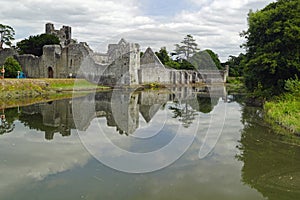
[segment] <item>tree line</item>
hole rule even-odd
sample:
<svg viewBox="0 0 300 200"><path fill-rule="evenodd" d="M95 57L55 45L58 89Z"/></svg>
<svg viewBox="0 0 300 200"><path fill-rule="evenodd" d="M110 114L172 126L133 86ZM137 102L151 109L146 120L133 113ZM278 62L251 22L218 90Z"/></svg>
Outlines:
<svg viewBox="0 0 300 200"><path fill-rule="evenodd" d="M236 57L232 55L227 62L231 69L230 74L234 76L243 76L245 81L246 88L251 92L255 92L264 97L269 97L280 94L286 91L285 87L288 80L297 80L300 75L300 4L300 0L278 0L277 2L271 3L261 10L254 12L251 10L248 15L248 30L241 32L241 37L245 37L246 41L242 46L247 52Z"/></svg>
<svg viewBox="0 0 300 200"><path fill-rule="evenodd" d="M221 69L223 68L219 59L218 55L209 49L202 51L199 49L195 39L191 34L187 34L183 39L180 44L175 44L175 48L173 52L168 52L166 47L162 47L159 51L155 53L164 65L171 68L182 70L189 70L212 69Z"/></svg>

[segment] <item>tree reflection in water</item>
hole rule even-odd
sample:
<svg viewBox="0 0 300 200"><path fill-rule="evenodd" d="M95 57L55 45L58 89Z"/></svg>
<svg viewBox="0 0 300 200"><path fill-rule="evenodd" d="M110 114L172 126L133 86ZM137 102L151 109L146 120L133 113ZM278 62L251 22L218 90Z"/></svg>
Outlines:
<svg viewBox="0 0 300 200"><path fill-rule="evenodd" d="M277 199L283 200L300 199L300 149L299 145L293 145L289 144L284 141L284 136L275 135L262 121L261 109L256 108L244 107L242 121L244 125L240 142L241 155L237 155L237 158L245 163L242 169L242 181L257 190L270 200Z"/></svg>
<svg viewBox="0 0 300 200"><path fill-rule="evenodd" d="M15 122L16 118L17 120L19 115L18 108L12 108L8 109L2 109L1 115L0 118L0 135L2 135L6 133L9 133L13 131L15 127L14 120Z"/></svg>
<svg viewBox="0 0 300 200"><path fill-rule="evenodd" d="M11 109L7 109L6 114L6 122L1 125L1 134L13 131L14 125L14 121L17 119L27 127L40 131L45 132L45 139L52 140L57 132L62 136L67 136L71 135L71 129L85 130L89 127L92 120L96 118L106 118L108 127L115 127L115 131L121 135L129 135L134 133L140 126L140 116L143 117L146 123L150 123L157 113L163 110L173 112L174 116L183 127L188 128L195 120L196 116L202 113L210 113L217 104L220 97L222 97L223 93L210 97L210 94L204 89L200 89L207 93L197 93L197 88L192 88L186 87L184 88L172 88L168 90L152 91L119 91L103 92L76 99L68 99L43 103L22 107L19 113L17 108ZM84 108L84 114L80 113L73 113L72 106ZM93 99L96 104L91 104Z"/></svg>

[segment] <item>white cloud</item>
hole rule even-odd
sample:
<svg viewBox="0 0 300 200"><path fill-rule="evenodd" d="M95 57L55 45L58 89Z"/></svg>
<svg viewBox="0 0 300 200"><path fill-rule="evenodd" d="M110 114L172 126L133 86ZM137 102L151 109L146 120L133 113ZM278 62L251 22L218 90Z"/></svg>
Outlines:
<svg viewBox="0 0 300 200"><path fill-rule="evenodd" d="M39 181L51 175L67 171L79 166L84 166L91 158L90 154L85 150L74 130L72 131L72 135L67 138L62 138L61 136L55 135L54 140L49 141L45 141L44 136L45 133L32 130L18 122L17 123L13 134L8 134L1 136L0 146L3 147L0 153L0 176L2 181L0 181L0 197L8 195L8 196L16 191L21 187L33 181Z"/></svg>
<svg viewBox="0 0 300 200"><path fill-rule="evenodd" d="M179 3L187 6L180 8L176 5L162 3L156 7L160 9L153 10L148 1L128 0L118 1L120 0L88 0L84 1L74 0L62 0L54 2L50 0L18 0L14 1L6 0L0 0L1 10L0 16L2 24L7 24L13 27L16 32L16 39L20 40L31 35L39 34L44 32L44 24L51 21L58 28L63 25L68 25L73 27L73 37L81 41L87 42L91 47L97 51L106 49L105 42L111 38L125 32L133 33L137 30L142 34L138 36L140 44L152 44L155 50L162 46L166 46L170 48L174 48L174 42L178 44L181 40L176 41L170 40L164 41L165 37L155 33L149 41L149 32L146 28L156 29L156 33L160 31L164 32L167 28L170 32L178 32L183 35L188 34L194 35L202 49L210 48L218 54L224 62L229 55L237 55L242 51L239 47L243 41L239 36L240 31L247 29L247 14L250 9L256 10L265 6L275 0L232 0L228 1L218 0L185 0L185 4ZM169 11L174 7L174 12L165 13L167 5ZM145 29L147 32L140 31Z"/></svg>

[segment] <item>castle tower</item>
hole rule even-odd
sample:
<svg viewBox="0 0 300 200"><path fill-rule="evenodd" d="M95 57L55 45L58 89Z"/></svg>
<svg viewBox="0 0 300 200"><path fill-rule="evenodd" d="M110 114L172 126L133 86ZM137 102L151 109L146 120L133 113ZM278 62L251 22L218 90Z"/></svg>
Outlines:
<svg viewBox="0 0 300 200"><path fill-rule="evenodd" d="M59 38L61 46L64 47L70 44L72 39L71 31L71 27L69 26L64 26L59 30L55 30L54 25L51 23L47 23L45 26L45 33L47 34L51 34L57 36Z"/></svg>
<svg viewBox="0 0 300 200"><path fill-rule="evenodd" d="M53 34L54 30L54 25L51 23L47 23L45 26L45 33L48 34Z"/></svg>
<svg viewBox="0 0 300 200"><path fill-rule="evenodd" d="M110 64L106 69L105 75L109 75L108 74L114 78L118 84L125 85L138 85L139 83L138 75L138 71L140 68L140 48L139 44L126 42L126 40L122 38L119 42L118 44L110 44L108 47L108 60Z"/></svg>
<svg viewBox="0 0 300 200"><path fill-rule="evenodd" d="M138 85L139 83L138 70L139 72L140 66L140 48L139 44L135 43L131 43L130 45L129 62L129 67L130 81L130 85Z"/></svg>

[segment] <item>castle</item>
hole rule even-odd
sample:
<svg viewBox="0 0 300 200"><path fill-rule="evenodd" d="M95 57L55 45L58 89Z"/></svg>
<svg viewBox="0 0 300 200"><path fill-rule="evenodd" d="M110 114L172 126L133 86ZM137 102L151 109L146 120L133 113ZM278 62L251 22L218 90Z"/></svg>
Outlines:
<svg viewBox="0 0 300 200"><path fill-rule="evenodd" d="M78 77L85 78L90 81L100 84L113 86L118 85L137 85L151 83L155 82L165 84L186 84L206 82L226 82L227 71L209 70L211 71L179 70L171 69L164 66L149 46L145 53L140 57L140 45L135 43L128 43L125 39L121 39L117 44L109 44L108 49L106 53L96 53L84 42L77 43L72 37L71 27L67 26L63 26L60 30L56 30L53 24L47 23L45 26L45 33L56 35L60 41L60 45L45 45L43 48L43 55L39 57L32 55L19 55L14 51L10 49L5 49L0 52L0 64L3 64L6 57L13 56L18 60L22 67L23 72L30 78L55 78Z"/></svg>

